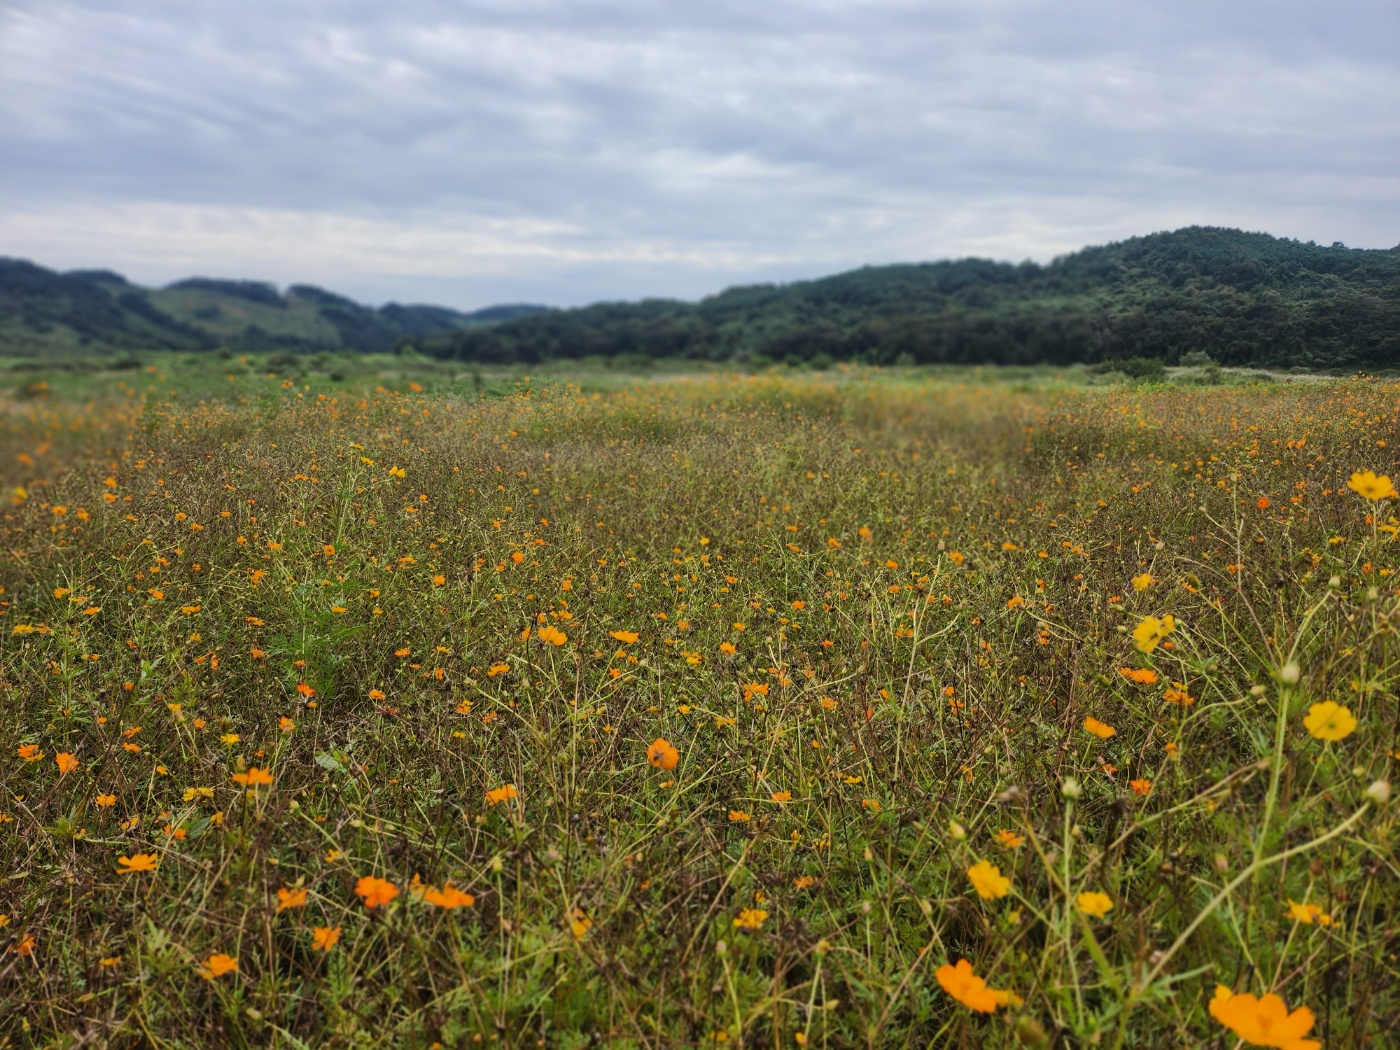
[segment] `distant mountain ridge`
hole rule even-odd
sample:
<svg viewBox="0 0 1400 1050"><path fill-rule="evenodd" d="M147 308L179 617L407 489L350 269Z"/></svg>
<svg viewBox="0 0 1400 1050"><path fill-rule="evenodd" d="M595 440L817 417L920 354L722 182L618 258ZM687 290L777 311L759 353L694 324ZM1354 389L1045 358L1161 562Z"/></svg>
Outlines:
<svg viewBox="0 0 1400 1050"><path fill-rule="evenodd" d="M734 287L695 303L664 299L600 303L567 311L520 304L464 313L443 307L391 304L375 309L317 287L192 277L159 289L140 288L108 270L52 271L25 261L0 258L0 354L146 349L327 350L382 351L409 345L440 358L483 363L524 363L597 357L660 358L820 365L841 359L880 363L1091 363L1143 356L1173 363L1196 351L1227 365L1400 368L1400 247L1377 251L1318 245L1218 227L1191 227L1083 249L1042 265L977 259L867 267L815 280Z"/></svg>
<svg viewBox="0 0 1400 1050"><path fill-rule="evenodd" d="M155 290L138 286L112 270L53 271L28 261L0 257L0 354L90 353L129 350L209 350L222 347L245 351L269 350L386 352L407 341L515 319L547 308L525 304L496 305L470 314L441 306L388 304L377 309L311 285L293 284L284 293L268 282L191 277Z"/></svg>
<svg viewBox="0 0 1400 1050"><path fill-rule="evenodd" d="M494 326L427 337L418 347L441 357L483 362L520 362L616 355L792 363L858 359L874 363L1069 363L1147 357L1174 363L1195 350L1228 365L1400 368L1400 251L1329 247L1215 227L1192 227L1080 250L1044 265L975 259L869 267L811 281L732 288L694 304L669 300L598 304L574 310L543 312Z"/></svg>

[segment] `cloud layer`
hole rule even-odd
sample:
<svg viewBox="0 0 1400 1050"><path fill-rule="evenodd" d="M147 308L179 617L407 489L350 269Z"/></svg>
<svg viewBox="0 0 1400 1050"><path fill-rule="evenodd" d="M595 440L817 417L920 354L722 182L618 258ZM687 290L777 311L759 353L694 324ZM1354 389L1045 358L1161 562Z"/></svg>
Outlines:
<svg viewBox="0 0 1400 1050"><path fill-rule="evenodd" d="M318 282L368 299L435 300L468 307L509 298L565 303L646 295L697 296L737 281L795 278L871 263L970 254L1042 259L1084 244L1201 221L1371 248L1400 242L1400 8L1383 0L1328 5L1291 2L1182 3L860 0L679 3L530 0L504 2L193 0L0 0L0 251L59 266L109 265L153 283L192 273Z"/></svg>

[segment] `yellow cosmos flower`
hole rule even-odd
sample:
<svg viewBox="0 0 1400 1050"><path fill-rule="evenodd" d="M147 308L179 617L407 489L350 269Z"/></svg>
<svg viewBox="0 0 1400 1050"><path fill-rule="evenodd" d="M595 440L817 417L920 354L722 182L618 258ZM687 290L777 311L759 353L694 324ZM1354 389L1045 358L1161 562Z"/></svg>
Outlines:
<svg viewBox="0 0 1400 1050"><path fill-rule="evenodd" d="M1378 475L1372 471L1368 470L1354 473L1348 481L1348 487L1366 499L1376 501L1395 498L1400 495L1395 488L1390 478L1385 475Z"/></svg>
<svg viewBox="0 0 1400 1050"><path fill-rule="evenodd" d="M1081 913L1094 918L1103 918L1112 909L1113 905L1111 898L1106 894L1095 891L1087 891L1078 894L1076 900L1078 909Z"/></svg>
<svg viewBox="0 0 1400 1050"><path fill-rule="evenodd" d="M1136 592L1141 592L1145 590L1155 582L1156 582L1150 573L1143 573L1134 577L1130 580Z"/></svg>
<svg viewBox="0 0 1400 1050"><path fill-rule="evenodd" d="M1010 892L1011 880L1001 874L998 867L985 860L980 860L965 871L979 896L984 899L997 899L1005 896Z"/></svg>
<svg viewBox="0 0 1400 1050"><path fill-rule="evenodd" d="M1326 741L1340 741L1352 733L1355 729L1358 723L1347 707L1339 705L1332 700L1310 706L1308 715L1304 719L1304 725L1314 738Z"/></svg>
<svg viewBox="0 0 1400 1050"><path fill-rule="evenodd" d="M1176 629L1175 618L1169 614L1160 618L1152 616L1144 617L1133 631L1133 637L1137 648L1144 653L1152 653L1162 641Z"/></svg>

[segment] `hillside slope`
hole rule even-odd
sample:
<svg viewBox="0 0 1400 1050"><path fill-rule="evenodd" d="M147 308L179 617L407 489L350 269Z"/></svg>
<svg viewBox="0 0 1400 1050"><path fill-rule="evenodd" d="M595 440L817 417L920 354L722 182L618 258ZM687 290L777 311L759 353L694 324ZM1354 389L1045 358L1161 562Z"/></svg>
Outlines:
<svg viewBox="0 0 1400 1050"><path fill-rule="evenodd" d="M0 258L0 354L52 354L138 350L206 350L225 346L237 350L319 350L388 351L401 341L493 323L544 308L529 306L494 306L472 314L441 307L391 304L376 309L310 285L294 285L284 293L268 283L191 278L156 290L134 285L115 272L100 270L56 272L23 260Z"/></svg>
<svg viewBox="0 0 1400 1050"><path fill-rule="evenodd" d="M1228 229L1195 227L1084 249L1043 266L976 259L861 269L814 281L733 288L695 304L666 300L600 304L576 310L544 312L493 327L438 336L419 344L438 356L485 362L526 361L618 354L796 362L831 359L968 363L1067 363L1144 356L1175 362L1188 351L1204 351L1223 364L1328 367L1388 367L1400 364L1400 252L1325 247Z"/></svg>

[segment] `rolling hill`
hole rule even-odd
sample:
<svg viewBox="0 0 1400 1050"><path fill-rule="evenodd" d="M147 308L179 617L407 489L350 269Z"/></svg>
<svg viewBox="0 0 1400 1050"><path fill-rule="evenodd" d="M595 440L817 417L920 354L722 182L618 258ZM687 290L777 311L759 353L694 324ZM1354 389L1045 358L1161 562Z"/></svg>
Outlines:
<svg viewBox="0 0 1400 1050"><path fill-rule="evenodd" d="M524 305L494 306L472 314L435 306L389 304L376 309L310 285L293 285L284 292L265 282L189 278L156 290L138 286L109 270L56 272L26 261L0 258L0 353L26 356L140 350L207 350L223 347L239 350L256 350L385 352L404 340L457 331L519 317L544 308Z"/></svg>

